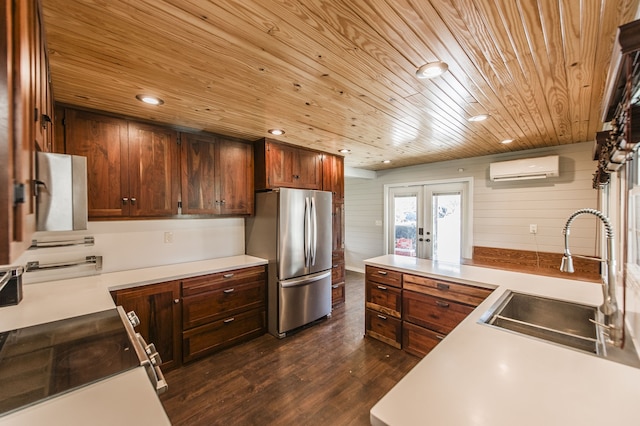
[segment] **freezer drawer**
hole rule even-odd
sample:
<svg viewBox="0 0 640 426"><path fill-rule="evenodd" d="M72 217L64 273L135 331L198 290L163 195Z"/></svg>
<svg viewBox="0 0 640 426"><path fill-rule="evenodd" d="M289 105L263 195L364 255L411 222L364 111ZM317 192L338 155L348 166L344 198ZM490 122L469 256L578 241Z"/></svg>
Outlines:
<svg viewBox="0 0 640 426"><path fill-rule="evenodd" d="M285 333L299 327L321 318L331 313L331 270L327 270L319 273L305 276L300 278L282 281L278 282L278 334L284 337Z"/></svg>

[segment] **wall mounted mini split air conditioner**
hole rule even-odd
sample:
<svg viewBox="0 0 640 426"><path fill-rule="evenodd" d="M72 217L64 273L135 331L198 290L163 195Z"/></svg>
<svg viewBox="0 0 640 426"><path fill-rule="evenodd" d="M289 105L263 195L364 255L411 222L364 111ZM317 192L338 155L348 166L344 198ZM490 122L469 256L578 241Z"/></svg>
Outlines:
<svg viewBox="0 0 640 426"><path fill-rule="evenodd" d="M559 176L559 155L541 157L520 159L500 162L490 164L490 177L491 181L508 181L517 180L540 179Z"/></svg>

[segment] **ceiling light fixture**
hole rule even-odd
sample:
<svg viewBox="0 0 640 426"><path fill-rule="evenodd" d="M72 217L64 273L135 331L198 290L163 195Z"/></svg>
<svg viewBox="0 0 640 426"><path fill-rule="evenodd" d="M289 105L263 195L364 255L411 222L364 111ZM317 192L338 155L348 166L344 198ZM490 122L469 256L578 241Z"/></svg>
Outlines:
<svg viewBox="0 0 640 426"><path fill-rule="evenodd" d="M156 105L156 106L164 104L163 100L157 97L149 95L138 94L136 97L139 101L152 105Z"/></svg>
<svg viewBox="0 0 640 426"><path fill-rule="evenodd" d="M280 129L269 129L268 132L269 133L273 135L280 136L278 135L282 135L286 132L284 130Z"/></svg>
<svg viewBox="0 0 640 426"><path fill-rule="evenodd" d="M343 154L347 154L351 152L351 150L347 149L340 149L339 152Z"/></svg>
<svg viewBox="0 0 640 426"><path fill-rule="evenodd" d="M472 116L468 118L468 121L472 122L476 122L483 121L489 118L489 114L480 114L478 115Z"/></svg>
<svg viewBox="0 0 640 426"><path fill-rule="evenodd" d="M382 163L384 164L388 164L392 161L390 160L383 160Z"/></svg>
<svg viewBox="0 0 640 426"><path fill-rule="evenodd" d="M425 64L419 67L416 72L416 77L420 79L428 79L437 77L441 75L448 70L448 64L442 61L438 61Z"/></svg>
<svg viewBox="0 0 640 426"><path fill-rule="evenodd" d="M502 144L508 144L514 141L512 140L514 139L505 139L500 142Z"/></svg>

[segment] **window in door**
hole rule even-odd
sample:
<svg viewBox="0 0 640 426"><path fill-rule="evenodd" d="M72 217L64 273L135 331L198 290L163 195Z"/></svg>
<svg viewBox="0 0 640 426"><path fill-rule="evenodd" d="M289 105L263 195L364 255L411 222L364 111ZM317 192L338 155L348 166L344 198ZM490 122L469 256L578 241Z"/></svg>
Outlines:
<svg viewBox="0 0 640 426"><path fill-rule="evenodd" d="M437 184L422 184L387 188L388 211L387 216L387 253L405 256L431 259L449 262L459 262L462 257L471 257L471 219L468 182L454 182Z"/></svg>

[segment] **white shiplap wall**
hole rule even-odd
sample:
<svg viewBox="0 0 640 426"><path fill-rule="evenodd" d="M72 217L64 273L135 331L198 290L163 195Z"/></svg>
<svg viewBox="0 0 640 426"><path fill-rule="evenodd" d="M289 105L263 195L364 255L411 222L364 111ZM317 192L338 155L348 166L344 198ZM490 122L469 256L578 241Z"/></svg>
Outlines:
<svg viewBox="0 0 640 426"><path fill-rule="evenodd" d="M597 167L592 158L593 142L576 144L451 161L380 171L375 179L345 178L345 261L348 269L362 271L364 259L385 254L383 226L378 225L384 218L383 194L384 185L411 182L423 182L473 177L473 245L480 246L562 253L564 244L562 230L568 216L578 208L597 208L597 191L592 188L592 176ZM494 182L489 181L489 164L492 162L548 155L560 155L560 177L541 180ZM571 253L586 255L596 255L598 225L594 217L589 215L576 218L571 227ZM535 236L529 233L529 224L536 224L539 232Z"/></svg>

